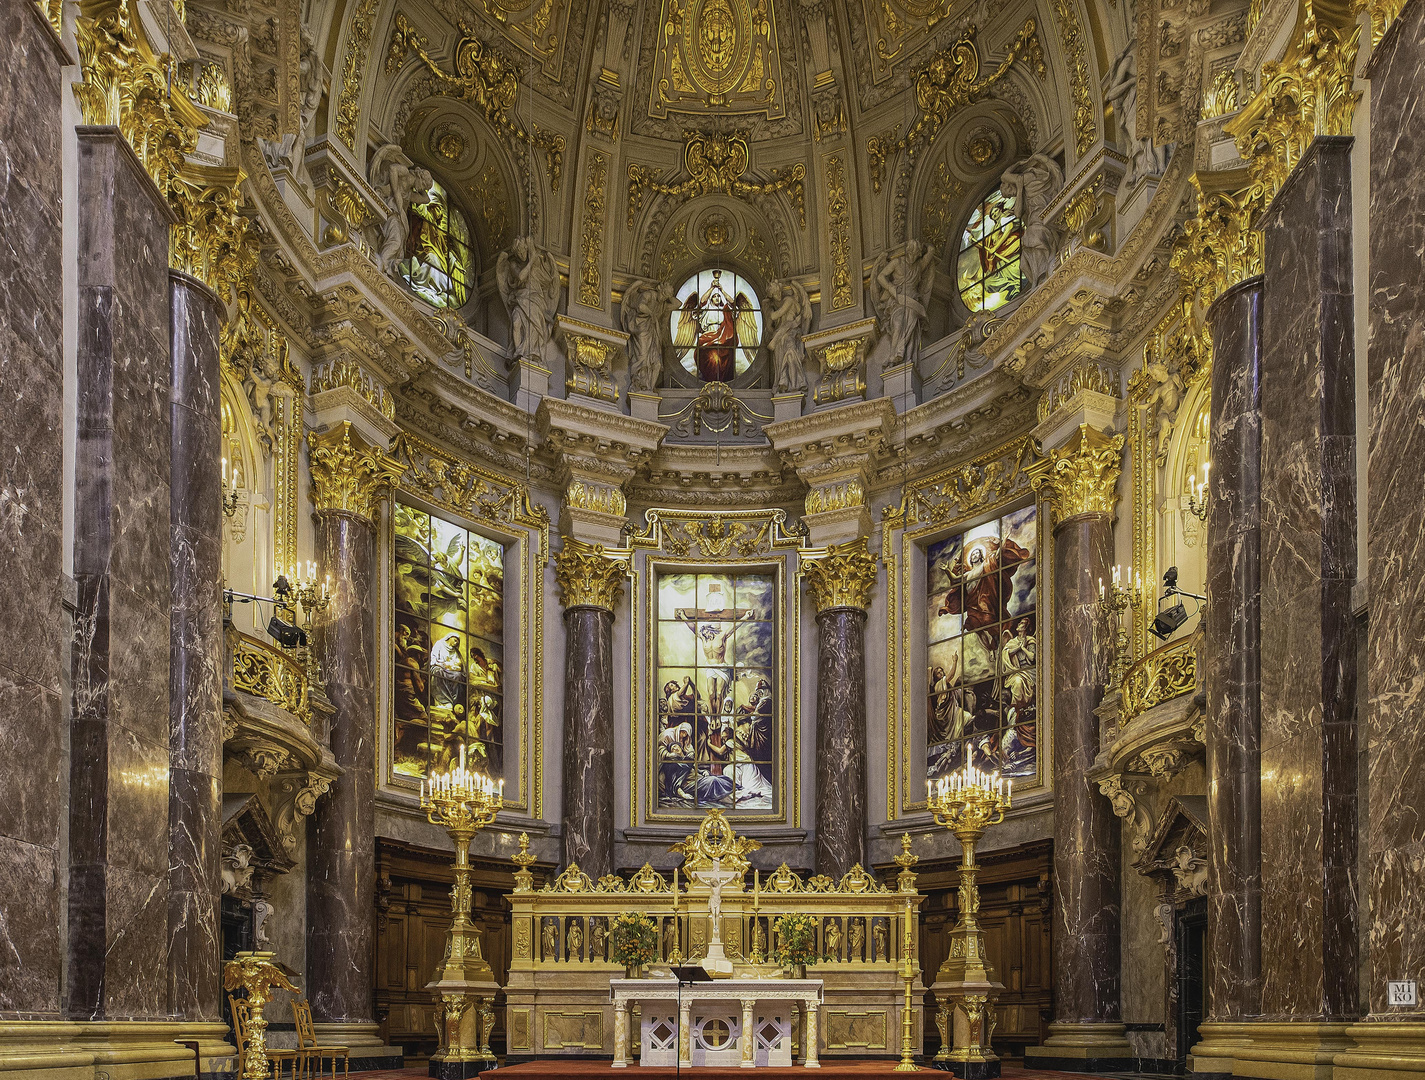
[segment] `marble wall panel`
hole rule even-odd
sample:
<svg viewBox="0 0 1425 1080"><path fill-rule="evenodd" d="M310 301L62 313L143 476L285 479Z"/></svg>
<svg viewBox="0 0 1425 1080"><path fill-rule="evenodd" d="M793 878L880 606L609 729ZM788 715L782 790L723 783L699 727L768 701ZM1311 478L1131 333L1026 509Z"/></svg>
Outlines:
<svg viewBox="0 0 1425 1080"><path fill-rule="evenodd" d="M75 1018L166 1016L168 740L170 572L166 545L153 540L168 535L170 510L168 451L169 315L167 254L169 210L131 150L112 128L81 128L78 133L79 327L77 358L78 427L74 564L78 598L72 664L69 935L66 1013Z"/></svg>
<svg viewBox="0 0 1425 1080"><path fill-rule="evenodd" d="M614 668L612 634L614 615L605 608L577 605L564 613L566 647L563 746L563 865L575 862L595 879L614 872L614 771L613 690Z"/></svg>
<svg viewBox="0 0 1425 1080"><path fill-rule="evenodd" d="M815 872L839 879L855 865L866 866L866 835L867 741L865 631L867 613L854 608L835 608L818 614Z"/></svg>
<svg viewBox="0 0 1425 1080"><path fill-rule="evenodd" d="M1425 658L1420 645L1425 636L1425 504L1420 495L1420 464L1425 458L1425 269L1418 258L1400 255L1425 249L1425 190L1419 173L1425 156L1425 83L1420 74L1425 51L1425 3L1408 3L1373 54L1368 72L1371 83L1369 340L1368 561L1368 749L1371 773L1363 889L1369 897L1367 933L1374 978L1369 990L1369 1011L1393 1019L1425 1017L1425 999L1413 1009L1387 1008L1386 980L1425 972L1425 896L1420 888L1420 867L1425 864L1425 819L1418 811L1425 802Z"/></svg>
<svg viewBox="0 0 1425 1080"><path fill-rule="evenodd" d="M345 773L332 783L330 794L318 800L308 826L307 908L308 912L307 991L317 1022L372 1021L373 952L375 880L374 818L376 713L375 606L369 603L377 588L375 529L369 521L344 513L324 513L316 517L319 574L330 575L334 596L321 624L320 652L327 695L335 708L331 738L332 754Z"/></svg>
<svg viewBox="0 0 1425 1080"><path fill-rule="evenodd" d="M1350 218L1350 138L1318 138L1274 201L1266 218L1262 334L1261 559L1261 673L1262 1014L1282 1018L1349 1017L1357 1011L1355 859L1356 855L1355 646L1349 599L1356 566L1354 374Z"/></svg>
<svg viewBox="0 0 1425 1080"><path fill-rule="evenodd" d="M1113 1022L1120 1020L1120 824L1104 796L1086 775L1098 751L1098 718L1093 711L1102 696L1102 664L1093 639L1099 582L1109 575L1112 556L1111 524L1107 514L1084 514L1056 525L1054 536L1054 591L1053 746L1055 815L1054 856L1055 920L1053 938L1056 1020L1062 1023Z"/></svg>
<svg viewBox="0 0 1425 1080"><path fill-rule="evenodd" d="M0 112L0 448L0 555L7 569L0 579L0 723L0 760L26 764L0 773L0 953L7 958L0 984L0 1017L54 1018L61 1012L60 878L62 671L67 656L62 554L63 408L63 326L61 248L61 73L68 58L36 4L7 6L0 42L0 67L6 72L7 108Z"/></svg>

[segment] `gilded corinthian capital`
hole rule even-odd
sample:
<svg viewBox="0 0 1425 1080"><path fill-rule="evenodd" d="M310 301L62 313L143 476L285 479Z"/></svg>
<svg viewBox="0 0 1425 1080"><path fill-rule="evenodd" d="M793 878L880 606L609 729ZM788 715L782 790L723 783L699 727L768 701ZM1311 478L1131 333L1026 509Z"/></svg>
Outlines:
<svg viewBox="0 0 1425 1080"><path fill-rule="evenodd" d="M1116 486L1120 471L1124 436L1106 434L1086 424L1081 424L1078 430L1063 447L1052 450L1048 459L1038 465L1031 482L1034 489L1045 493L1050 503L1053 520L1057 523L1084 513L1112 513L1116 499Z"/></svg>
<svg viewBox="0 0 1425 1080"><path fill-rule="evenodd" d="M877 576L876 557L869 552L866 539L862 538L845 544L829 547L825 555L806 558L802 564L802 571L807 580L809 591L819 613L840 607L849 607L864 610L869 606L870 595Z"/></svg>
<svg viewBox="0 0 1425 1080"><path fill-rule="evenodd" d="M603 545L585 543L565 536L562 549L555 556L555 576L561 591L562 603L566 609L577 606L593 606L612 611L622 593L629 566L627 559L606 554Z"/></svg>
<svg viewBox="0 0 1425 1080"><path fill-rule="evenodd" d="M404 471L403 467L380 446L369 442L346 420L321 431L308 434L308 449L311 484L309 494L317 513L332 512L348 513L374 523L378 506L397 487Z"/></svg>

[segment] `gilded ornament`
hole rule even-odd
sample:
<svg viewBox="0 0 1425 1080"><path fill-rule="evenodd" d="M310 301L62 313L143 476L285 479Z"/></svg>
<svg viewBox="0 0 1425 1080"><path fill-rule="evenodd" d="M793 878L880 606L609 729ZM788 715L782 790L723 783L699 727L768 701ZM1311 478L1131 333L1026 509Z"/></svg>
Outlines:
<svg viewBox="0 0 1425 1080"><path fill-rule="evenodd" d="M1052 450L1047 460L1037 464L1030 483L1036 491L1043 491L1049 501L1054 522L1061 522L1080 514L1094 513L1111 514L1116 500L1116 487L1121 465L1122 450L1125 440L1123 435L1108 436L1087 424L1081 424L1078 431L1063 448Z"/></svg>
<svg viewBox="0 0 1425 1080"><path fill-rule="evenodd" d="M759 841L739 835L722 809L709 809L702 819L696 832L670 847L668 851L684 855L684 867L685 871L711 870L716 861L723 869L744 874L751 866L745 856L763 847Z"/></svg>
<svg viewBox="0 0 1425 1080"><path fill-rule="evenodd" d="M241 951L223 965L224 988L230 993L240 990L247 992L242 1004L247 1013L249 1038L244 1057L244 1065L241 1080L263 1080L269 1073L269 1060L267 1056L265 1007L273 989L279 989L297 993L298 989L276 961L275 953L264 951Z"/></svg>
<svg viewBox="0 0 1425 1080"><path fill-rule="evenodd" d="M465 134L453 125L445 125L433 132L430 141L431 151L439 158L452 165L458 164L464 157L469 146Z"/></svg>
<svg viewBox="0 0 1425 1080"><path fill-rule="evenodd" d="M589 153L581 235L582 258L580 272L579 302L587 306L601 309L605 306L601 272L605 218L608 157L604 152L591 148Z"/></svg>
<svg viewBox="0 0 1425 1080"><path fill-rule="evenodd" d="M342 421L324 430L308 434L308 452L311 483L309 494L317 513L347 513L374 523L380 505L399 485L404 469L398 460L376 445L367 442L353 427L350 421Z"/></svg>
<svg viewBox="0 0 1425 1080"><path fill-rule="evenodd" d="M887 163L891 157L903 151L913 157L929 144L951 117L961 109L983 99L992 87L1002 80L1016 61L1023 61L1042 77L1046 70L1035 18L1027 19L1009 46L1007 54L992 73L980 80L980 60L976 42L977 28L972 24L947 48L938 52L916 76L914 86L915 97L920 116L902 138L897 138L898 127L885 136L875 137L867 142L873 191L878 194L884 185Z"/></svg>
<svg viewBox="0 0 1425 1080"><path fill-rule="evenodd" d="M509 38L523 50L541 61L544 74L552 78L557 77L561 46L570 5L563 0L484 0L484 11L502 26Z"/></svg>
<svg viewBox="0 0 1425 1080"><path fill-rule="evenodd" d="M513 110L518 95L519 79L518 69L477 36L476 30L465 24L461 24L462 35L455 46L453 75L444 71L427 53L425 39L402 13L397 12L385 63L386 74L394 74L413 52L434 77L438 93L471 103L499 132L514 141L527 141L529 136L514 119Z"/></svg>
<svg viewBox="0 0 1425 1080"><path fill-rule="evenodd" d="M1144 712L1166 701L1195 692L1198 688L1197 654L1201 644L1202 630L1192 635L1170 642L1147 654L1129 669L1123 680L1119 722L1126 726Z"/></svg>
<svg viewBox="0 0 1425 1080"><path fill-rule="evenodd" d="M997 160L1003 149L1003 140L997 131L987 127L980 127L969 133L963 147L964 156L978 168L985 168Z"/></svg>
<svg viewBox="0 0 1425 1080"><path fill-rule="evenodd" d="M882 520L892 528L923 522L939 525L960 521L987 508L1001 504L1029 489L1033 466L1041 460L1037 454L1032 436L1021 436L984 454L970 462L910 483L901 506L885 508Z"/></svg>
<svg viewBox="0 0 1425 1080"><path fill-rule="evenodd" d="M1058 409L1064 406L1081 392L1089 391L1119 398L1119 380L1117 372L1108 363L1091 360L1081 360L1043 392L1037 404L1037 420L1042 424Z"/></svg>
<svg viewBox="0 0 1425 1080"><path fill-rule="evenodd" d="M869 605L871 592L877 578L876 557L869 552L867 540L863 538L841 545L832 546L822 555L806 555L802 557L801 570L807 581L809 592L819 613L843 607L855 608L864 611Z"/></svg>
<svg viewBox="0 0 1425 1080"><path fill-rule="evenodd" d="M621 351L612 343L585 335L565 333L566 356L569 362L566 391L583 394L598 400L618 401L618 389L614 379L614 364Z"/></svg>
<svg viewBox="0 0 1425 1080"><path fill-rule="evenodd" d="M263 698L305 722L309 722L311 715L308 680L302 666L278 649L252 637L230 629L228 635L230 674L229 681L234 689Z"/></svg>
<svg viewBox="0 0 1425 1080"><path fill-rule="evenodd" d="M562 549L555 556L555 576L561 592L562 603L566 609L577 606L593 606L613 611L621 596L630 565L626 558L606 555L603 545L591 545L565 536Z"/></svg>
<svg viewBox="0 0 1425 1080"><path fill-rule="evenodd" d="M576 509L593 511L622 517L627 513L626 495L617 486L593 483L577 480L571 480L565 489L564 500L566 506Z"/></svg>
<svg viewBox="0 0 1425 1080"><path fill-rule="evenodd" d="M565 139L562 134L547 131L534 124L533 144L543 150L545 154L546 173L550 186L550 192L557 195L562 177L563 158L565 149Z"/></svg>
<svg viewBox="0 0 1425 1080"><path fill-rule="evenodd" d="M853 284L850 266L851 238L850 203L846 180L846 155L844 150L825 155L824 164L827 181L828 237L832 266L830 310L834 312L850 308L854 302Z"/></svg>
<svg viewBox="0 0 1425 1080"><path fill-rule="evenodd" d="M797 211L801 228L806 226L804 193L805 167L801 162L783 169L770 169L771 180L762 184L743 179L750 164L749 132L744 131L728 134L713 132L687 132L683 160L688 179L676 184L663 183L657 180L661 170L632 162L628 168L627 228L632 229L647 192L674 197L681 201L713 193L742 198L785 191Z"/></svg>
<svg viewBox="0 0 1425 1080"><path fill-rule="evenodd" d="M1087 62L1085 41L1074 0L1052 0L1066 65L1069 70L1073 107L1072 124L1077 152L1082 157L1092 147L1097 137L1097 123L1092 95L1089 88L1092 78Z"/></svg>
<svg viewBox="0 0 1425 1080"><path fill-rule="evenodd" d="M814 353L821 371L821 378L812 398L818 404L824 404L864 395L866 387L864 376L865 346L867 339L863 336L846 338L815 348Z"/></svg>
<svg viewBox="0 0 1425 1080"><path fill-rule="evenodd" d="M370 47L374 19L380 0L361 0L352 19L347 39L341 75L341 88L337 106L336 131L339 138L350 148L355 148L366 62Z"/></svg>
<svg viewBox="0 0 1425 1080"><path fill-rule="evenodd" d="M490 251L504 250L510 239L510 221L503 177L497 164L490 162L480 176L471 186L471 193L483 225L486 244Z"/></svg>
<svg viewBox="0 0 1425 1080"><path fill-rule="evenodd" d="M212 63L203 65L195 86L195 91L199 104L226 113L232 113L232 88L225 71L221 65Z"/></svg>
<svg viewBox="0 0 1425 1080"><path fill-rule="evenodd" d="M930 247L940 251L949 240L951 232L957 223L961 212L956 201L967 193L964 184L951 174L949 163L942 158L936 164L930 174L930 179L921 211L921 236Z"/></svg>
<svg viewBox="0 0 1425 1080"><path fill-rule="evenodd" d="M352 389L388 420L395 420L395 401L382 384L372 377L357 363L344 354L313 369L310 382L311 395L344 387Z"/></svg>
<svg viewBox="0 0 1425 1080"><path fill-rule="evenodd" d="M650 115L662 119L671 112L707 114L762 112L769 120L785 116L777 22L772 0L662 0L651 88Z"/></svg>
<svg viewBox="0 0 1425 1080"><path fill-rule="evenodd" d="M1200 120L1214 119L1234 112L1238 108L1239 87L1235 72L1229 67L1218 72L1203 98L1200 113Z"/></svg>
<svg viewBox="0 0 1425 1080"><path fill-rule="evenodd" d="M865 494L864 485L858 479L851 479L815 488L808 492L804 504L806 514L810 515L863 506L865 502Z"/></svg>

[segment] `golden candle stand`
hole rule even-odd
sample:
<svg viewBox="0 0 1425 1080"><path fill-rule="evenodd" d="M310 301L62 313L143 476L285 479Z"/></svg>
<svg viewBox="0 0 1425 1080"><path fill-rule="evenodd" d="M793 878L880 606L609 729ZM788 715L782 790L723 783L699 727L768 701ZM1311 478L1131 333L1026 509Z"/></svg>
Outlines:
<svg viewBox="0 0 1425 1080"><path fill-rule="evenodd" d="M431 823L444 827L455 844L454 881L451 894L452 918L444 957L427 988L436 996L440 1048L431 1056L427 1075L445 1080L464 1080L498 1064L488 1045L494 1019L493 1001L499 989L492 969L482 954L480 933L470 919L471 894L468 846L477 832L492 823L503 804L503 784L466 769L463 745L458 766L448 772L436 774L422 782L420 803Z"/></svg>
<svg viewBox="0 0 1425 1080"><path fill-rule="evenodd" d="M984 932L977 920L979 900L975 846L987 828L1002 821L1006 810L1012 805L1011 784L996 773L986 774L968 764L951 776L928 782L928 803L937 823L951 831L962 845L963 857L958 895L959 919L950 934L950 952L938 971L932 990L938 1002L937 1024L941 1038L941 1048L935 1059L937 1066L967 1080L982 1080L1000 1076L1000 1063L991 1046L994 1023L994 1001L1004 986L996 980L985 951Z"/></svg>

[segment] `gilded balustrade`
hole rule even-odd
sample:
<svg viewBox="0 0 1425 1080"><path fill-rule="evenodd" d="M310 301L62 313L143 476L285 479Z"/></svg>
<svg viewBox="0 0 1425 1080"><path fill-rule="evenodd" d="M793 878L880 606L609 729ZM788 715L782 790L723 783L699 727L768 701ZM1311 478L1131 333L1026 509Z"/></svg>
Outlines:
<svg viewBox="0 0 1425 1080"><path fill-rule="evenodd" d="M1129 669L1123 680L1119 724L1124 728L1141 714L1164 702L1195 692L1199 688L1197 659L1203 633L1200 629L1193 634L1167 643L1144 656Z"/></svg>
<svg viewBox="0 0 1425 1080"><path fill-rule="evenodd" d="M305 723L310 723L311 713L308 678L302 666L279 648L229 627L228 636L230 683L232 688L265 699L299 718Z"/></svg>

